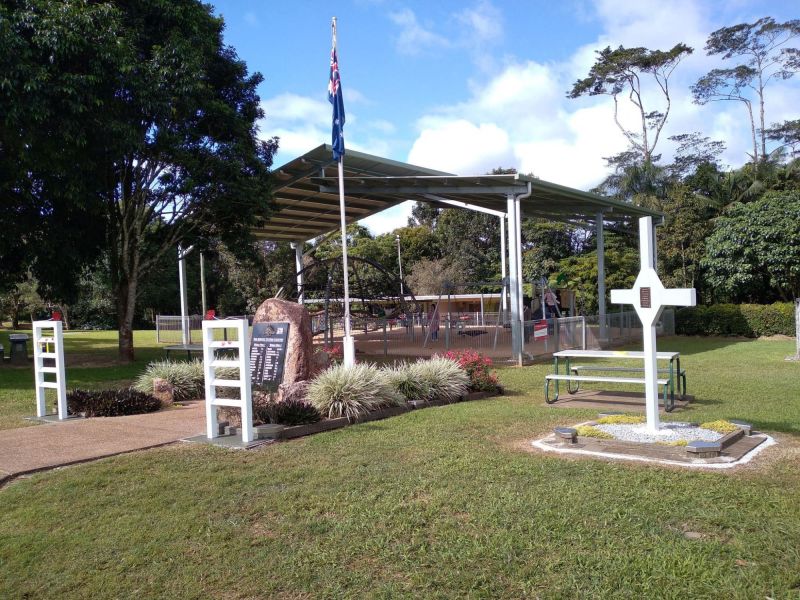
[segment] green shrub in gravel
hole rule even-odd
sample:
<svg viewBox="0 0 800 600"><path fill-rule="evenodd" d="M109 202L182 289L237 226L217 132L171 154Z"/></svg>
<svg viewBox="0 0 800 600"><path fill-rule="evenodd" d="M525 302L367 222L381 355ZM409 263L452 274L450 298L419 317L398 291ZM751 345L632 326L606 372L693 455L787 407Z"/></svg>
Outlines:
<svg viewBox="0 0 800 600"><path fill-rule="evenodd" d="M403 405L405 401L403 396L394 388L384 372L373 365L365 364L358 364L350 367L340 365L332 367L319 374L308 386L307 399L322 415L328 418L346 417L352 419L378 409L393 406Z"/></svg>

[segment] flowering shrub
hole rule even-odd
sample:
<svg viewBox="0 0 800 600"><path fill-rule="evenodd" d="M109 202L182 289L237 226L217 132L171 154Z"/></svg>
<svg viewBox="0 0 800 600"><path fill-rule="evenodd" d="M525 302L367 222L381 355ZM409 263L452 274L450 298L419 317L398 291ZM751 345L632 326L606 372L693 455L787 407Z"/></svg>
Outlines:
<svg viewBox="0 0 800 600"><path fill-rule="evenodd" d="M467 374L469 378L469 391L475 391L499 392L502 389L498 382L497 374L491 370L492 363L491 359L482 355L476 351L470 349L461 351L449 351L443 355L444 357L457 363Z"/></svg>
<svg viewBox="0 0 800 600"><path fill-rule="evenodd" d="M329 358L331 364L341 364L343 357L343 348L342 344L334 344L330 346L324 346L323 351L328 354Z"/></svg>

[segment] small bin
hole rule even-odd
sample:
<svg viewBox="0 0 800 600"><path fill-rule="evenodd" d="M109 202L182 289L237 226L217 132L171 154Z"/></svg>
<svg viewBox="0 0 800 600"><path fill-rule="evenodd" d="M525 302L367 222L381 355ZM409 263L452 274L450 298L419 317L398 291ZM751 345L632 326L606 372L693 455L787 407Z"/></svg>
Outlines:
<svg viewBox="0 0 800 600"><path fill-rule="evenodd" d="M9 334L10 350L10 360L12 364L28 364L28 352L27 345L29 337L27 334Z"/></svg>

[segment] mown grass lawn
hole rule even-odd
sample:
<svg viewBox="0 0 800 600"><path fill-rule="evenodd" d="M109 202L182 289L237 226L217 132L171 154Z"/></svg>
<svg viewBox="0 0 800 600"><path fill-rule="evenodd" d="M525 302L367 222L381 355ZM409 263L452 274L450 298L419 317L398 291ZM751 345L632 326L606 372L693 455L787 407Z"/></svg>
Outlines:
<svg viewBox="0 0 800 600"><path fill-rule="evenodd" d="M68 388L98 388L126 386L143 370L149 361L163 358L163 350L156 344L155 331L135 331L134 338L137 360L132 364L117 363L117 331L74 331L64 333L65 356ZM26 366L0 365L0 430L35 425L23 418L36 413L35 403L33 362ZM8 336L14 330L0 330L0 342L9 354ZM32 344L30 339L28 345L29 356L33 354ZM30 335L30 331L16 331Z"/></svg>
<svg viewBox="0 0 800 600"><path fill-rule="evenodd" d="M549 365L501 370L509 396L424 410L247 452L181 445L36 475L0 490L0 597L123 597L216 598L297 597L458 598L584 597L645 598L800 598L800 365L782 360L794 350L791 342L673 338L661 346L681 350L696 401L691 410L670 418L698 420L738 416L777 433L781 443L750 465L732 472L703 472L581 459L563 459L530 451L528 442L555 426L593 414L543 406L543 376Z"/></svg>

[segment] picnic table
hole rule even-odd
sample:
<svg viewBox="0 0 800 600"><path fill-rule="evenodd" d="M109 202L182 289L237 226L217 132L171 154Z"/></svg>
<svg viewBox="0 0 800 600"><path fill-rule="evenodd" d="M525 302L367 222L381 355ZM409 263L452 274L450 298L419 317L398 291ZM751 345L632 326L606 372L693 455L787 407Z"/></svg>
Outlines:
<svg viewBox="0 0 800 600"><path fill-rule="evenodd" d="M203 347L202 344L188 344L186 345L181 344L177 345L173 345L167 346L163 349L166 351L167 358L169 361L170 352L175 351L185 351L187 354L187 359L191 361L191 357L192 353L197 353L202 355L203 351Z"/></svg>
<svg viewBox="0 0 800 600"><path fill-rule="evenodd" d="M644 373L644 366L633 366L630 361L644 361L644 351L576 350L566 350L553 353L554 365L554 373L545 376L545 399L550 405L559 399L559 382L564 381L570 394L577 393L582 382L606 382L628 384L645 384L644 377L620 376L605 376L597 374L605 372L616 373ZM658 386L663 386L663 394L665 411L670 412L674 409L675 393L676 386L680 396L684 397L686 393L686 375L680 364L680 352L657 352L657 361L668 361L667 367L657 369L659 373L667 376L657 379ZM627 362L629 364L613 365L601 363L574 365L573 359L614 359ZM555 396L551 399L549 393L550 381L554 382ZM564 374L560 370L560 364L564 364ZM593 373L589 375L581 375L586 372Z"/></svg>

